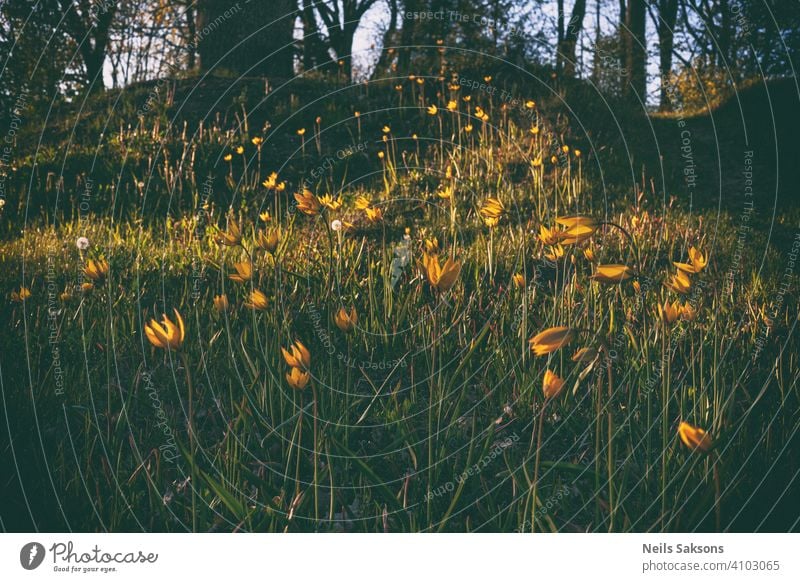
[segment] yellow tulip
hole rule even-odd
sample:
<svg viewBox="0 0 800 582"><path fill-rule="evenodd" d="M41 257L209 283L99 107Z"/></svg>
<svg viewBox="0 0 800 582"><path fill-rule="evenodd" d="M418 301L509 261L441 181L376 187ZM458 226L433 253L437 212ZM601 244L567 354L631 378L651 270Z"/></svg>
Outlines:
<svg viewBox="0 0 800 582"><path fill-rule="evenodd" d="M251 143L256 146L258 146L262 144L263 140L261 137L254 137L251 139Z"/></svg>
<svg viewBox="0 0 800 582"><path fill-rule="evenodd" d="M358 317L355 308L351 306L351 310L349 314L342 306L334 318L334 322L340 330L346 333L351 332L356 326Z"/></svg>
<svg viewBox="0 0 800 582"><path fill-rule="evenodd" d="M355 208L362 211L366 209L371 206L372 202L369 196L361 195L356 198L355 203Z"/></svg>
<svg viewBox="0 0 800 582"><path fill-rule="evenodd" d="M425 239L424 242L425 252L429 255L437 255L440 251L439 243L438 238L434 237L430 239Z"/></svg>
<svg viewBox="0 0 800 582"><path fill-rule="evenodd" d="M436 256L429 256L427 253L423 255L423 262L428 280L432 287L441 292L445 292L451 289L457 281L460 274L461 265L449 258L441 266Z"/></svg>
<svg viewBox="0 0 800 582"><path fill-rule="evenodd" d="M676 321L681 314L682 310L680 304L676 301L671 304L666 300L663 306L659 305L658 308L658 314L660 318L665 324L670 325Z"/></svg>
<svg viewBox="0 0 800 582"><path fill-rule="evenodd" d="M258 289L251 290L248 300L244 305L251 309L260 311L266 309L268 305L268 299L266 295Z"/></svg>
<svg viewBox="0 0 800 582"><path fill-rule="evenodd" d="M318 198L320 204L324 207L332 211L339 209L342 205L341 197L334 199L332 195L326 194L323 196Z"/></svg>
<svg viewBox="0 0 800 582"><path fill-rule="evenodd" d="M306 132L305 128L301 128L296 131L297 135L302 137L305 133Z"/></svg>
<svg viewBox="0 0 800 582"><path fill-rule="evenodd" d="M673 263L680 271L691 274L695 274L700 272L707 266L707 259L701 252L694 247L691 247L689 251L690 264L675 262Z"/></svg>
<svg viewBox="0 0 800 582"><path fill-rule="evenodd" d="M294 196L297 202L297 207L299 211L309 216L314 216L319 214L322 207L317 197L308 189L304 189L302 193L295 193Z"/></svg>
<svg viewBox="0 0 800 582"><path fill-rule="evenodd" d="M587 240L595 234L596 228L581 224L578 224L558 233L562 244L572 245L570 244L578 244Z"/></svg>
<svg viewBox="0 0 800 582"><path fill-rule="evenodd" d="M308 349L299 341L295 341L289 348L289 350L282 347L281 349L284 359L288 365L295 368L299 368L303 370L310 370L311 355Z"/></svg>
<svg viewBox="0 0 800 582"><path fill-rule="evenodd" d="M236 246L240 244L242 239L241 229L236 221L231 218L228 222L227 232L219 231L215 237L215 241L219 244L226 246Z"/></svg>
<svg viewBox="0 0 800 582"><path fill-rule="evenodd" d="M237 273L229 275L229 279L235 282L239 283L243 283L250 280L252 277L252 264L249 262L240 262L233 265Z"/></svg>
<svg viewBox="0 0 800 582"><path fill-rule="evenodd" d="M546 399L551 399L557 397L563 389L565 382L549 369L545 373L543 381L543 392Z"/></svg>
<svg viewBox="0 0 800 582"><path fill-rule="evenodd" d="M257 235L256 242L257 246L263 250L274 253L278 245L280 237L278 232L275 228L268 231L260 230Z"/></svg>
<svg viewBox="0 0 800 582"><path fill-rule="evenodd" d="M484 203L479 212L484 219L499 219L503 214L505 210L504 206L499 199L490 197Z"/></svg>
<svg viewBox="0 0 800 582"><path fill-rule="evenodd" d="M242 155L244 152L244 147L242 146L237 146L235 151L236 151L237 154Z"/></svg>
<svg viewBox="0 0 800 582"><path fill-rule="evenodd" d="M89 279L95 282L102 282L105 278L109 270L109 266L106 261L101 259L95 260L91 259L87 261L87 265L84 270L84 275Z"/></svg>
<svg viewBox="0 0 800 582"><path fill-rule="evenodd" d="M673 275L669 282L665 282L666 287L680 294L687 294L691 287L691 280L685 272L680 270L674 275Z"/></svg>
<svg viewBox="0 0 800 582"><path fill-rule="evenodd" d="M177 309L173 309L176 320L174 323L164 313L161 322L152 319L144 326L145 334L152 345L158 348L176 350L180 348L185 338L185 330L183 320Z"/></svg>
<svg viewBox="0 0 800 582"><path fill-rule="evenodd" d="M526 286L525 279L523 275L519 273L517 273L512 276L512 280L515 285L520 288L524 288Z"/></svg>
<svg viewBox="0 0 800 582"><path fill-rule="evenodd" d="M564 257L564 249L562 245L558 244L551 247L545 252L545 256L549 261L554 262Z"/></svg>
<svg viewBox="0 0 800 582"><path fill-rule="evenodd" d="M454 111L456 110L458 105L456 100L449 100L448 104L447 105L447 109L450 111Z"/></svg>
<svg viewBox="0 0 800 582"><path fill-rule="evenodd" d="M686 321L694 321L697 317L697 311L688 301L683 304L681 308L681 318Z"/></svg>
<svg viewBox="0 0 800 582"><path fill-rule="evenodd" d="M685 446L694 451L708 452L713 447L713 441L706 431L698 427L694 426L682 420L678 428L678 435Z"/></svg>
<svg viewBox="0 0 800 582"><path fill-rule="evenodd" d="M223 156L223 160L227 162L230 162L232 159L232 154L228 153Z"/></svg>
<svg viewBox="0 0 800 582"><path fill-rule="evenodd" d="M383 218L383 214L381 208L366 208L365 212L367 219L371 222L380 222Z"/></svg>
<svg viewBox="0 0 800 582"><path fill-rule="evenodd" d="M31 291L26 287L22 286L18 291L11 291L11 300L15 302L22 302L31 296Z"/></svg>
<svg viewBox="0 0 800 582"><path fill-rule="evenodd" d="M630 278L634 275L634 271L629 267L625 265L615 264L607 264L605 265L598 265L594 274L590 277L598 282L610 284L619 283Z"/></svg>
<svg viewBox="0 0 800 582"><path fill-rule="evenodd" d="M229 302L226 294L218 295L213 297L213 304L216 311L220 313L227 311L229 308Z"/></svg>
<svg viewBox="0 0 800 582"><path fill-rule="evenodd" d="M294 389L301 390L305 388L309 382L310 378L310 373L302 371L296 367L292 367L289 373L286 374L287 383Z"/></svg>
<svg viewBox="0 0 800 582"><path fill-rule="evenodd" d="M560 239L558 231L548 228L541 224L538 237L541 242L546 245L554 245L558 243Z"/></svg>
<svg viewBox="0 0 800 582"><path fill-rule="evenodd" d="M433 116L437 114L438 112L438 107L437 109L436 105L432 105L427 108L427 112L428 114Z"/></svg>
<svg viewBox="0 0 800 582"><path fill-rule="evenodd" d="M594 217L581 215L572 215L570 216L565 216L556 218L556 223L568 229L578 226L583 226L597 230L598 222Z"/></svg>
<svg viewBox="0 0 800 582"><path fill-rule="evenodd" d="M531 348L536 356L547 355L567 345L573 340L576 335L576 330L566 327L560 326L546 329L529 340Z"/></svg>

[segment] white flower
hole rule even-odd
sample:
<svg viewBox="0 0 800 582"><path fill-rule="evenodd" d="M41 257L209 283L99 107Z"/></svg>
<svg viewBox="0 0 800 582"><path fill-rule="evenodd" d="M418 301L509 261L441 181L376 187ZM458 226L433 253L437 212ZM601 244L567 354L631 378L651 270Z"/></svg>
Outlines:
<svg viewBox="0 0 800 582"><path fill-rule="evenodd" d="M89 246L89 242L88 238L84 237L79 237L76 242L76 244L77 248L81 251L87 250Z"/></svg>
<svg viewBox="0 0 800 582"><path fill-rule="evenodd" d="M336 219L331 222L331 228L332 230L337 232L341 230L342 228L342 223L340 220Z"/></svg>

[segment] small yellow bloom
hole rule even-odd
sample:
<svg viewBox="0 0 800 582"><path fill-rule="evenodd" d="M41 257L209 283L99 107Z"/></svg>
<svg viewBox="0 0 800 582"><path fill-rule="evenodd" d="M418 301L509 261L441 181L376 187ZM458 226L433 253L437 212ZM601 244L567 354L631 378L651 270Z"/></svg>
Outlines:
<svg viewBox="0 0 800 582"><path fill-rule="evenodd" d="M427 108L427 113L432 116L437 115L438 111L437 105L433 104Z"/></svg>
<svg viewBox="0 0 800 582"><path fill-rule="evenodd" d="M541 225L538 237L541 242L546 245L553 245L557 244L560 240L559 232L555 229L551 229Z"/></svg>
<svg viewBox="0 0 800 582"><path fill-rule="evenodd" d="M368 196L364 195L359 195L356 199L354 204L356 209L362 211L366 209L371 206L372 202Z"/></svg>
<svg viewBox="0 0 800 582"><path fill-rule="evenodd" d="M546 399L551 399L557 397L563 389L565 382L549 369L545 373L543 380L543 392Z"/></svg>
<svg viewBox="0 0 800 582"><path fill-rule="evenodd" d="M265 211L259 214L260 221L261 220L264 222L270 222L271 220L271 216L269 212Z"/></svg>
<svg viewBox="0 0 800 582"><path fill-rule="evenodd" d="M535 107L535 102L532 100L528 100L525 104L526 108L531 109Z"/></svg>
<svg viewBox="0 0 800 582"><path fill-rule="evenodd" d="M592 263L596 262L596 258L594 253L592 249L588 247L584 249L583 254L587 261L592 262Z"/></svg>
<svg viewBox="0 0 800 582"><path fill-rule="evenodd" d="M693 307L691 303L686 301L681 308L681 318L686 321L694 321L697 317L697 310Z"/></svg>
<svg viewBox="0 0 800 582"><path fill-rule="evenodd" d="M278 232L275 228L268 231L260 230L257 235L256 240L257 246L263 250L274 253L278 245L280 237Z"/></svg>
<svg viewBox="0 0 800 582"><path fill-rule="evenodd" d="M557 244L548 248L545 252L544 255L549 261L554 262L564 257L564 249L561 244Z"/></svg>
<svg viewBox="0 0 800 582"><path fill-rule="evenodd" d="M532 135L536 135L540 132L540 128L537 126L532 126L529 131ZM541 157L539 157L540 162L541 164Z"/></svg>
<svg viewBox="0 0 800 582"><path fill-rule="evenodd" d="M65 290L65 291L61 293L59 297L62 302L66 302L70 300L72 296L69 292Z"/></svg>
<svg viewBox="0 0 800 582"><path fill-rule="evenodd" d="M549 328L541 332L529 340L531 348L536 356L547 355L567 345L573 340L576 335L576 330L568 327L559 326Z"/></svg>
<svg viewBox="0 0 800 582"><path fill-rule="evenodd" d="M231 217L228 221L228 227L226 232L219 231L215 237L215 241L219 244L226 246L236 246L240 244L242 239L242 235L241 230L237 222Z"/></svg>
<svg viewBox="0 0 800 582"><path fill-rule="evenodd" d="M501 201L497 198L489 197L480 209L480 214L485 218L499 218L503 215L505 208Z"/></svg>
<svg viewBox="0 0 800 582"><path fill-rule="evenodd" d="M263 142L263 138L259 137L254 137L251 139L251 143L256 146L260 146Z"/></svg>
<svg viewBox="0 0 800 582"><path fill-rule="evenodd" d="M244 305L249 308L255 310L263 310L267 308L268 304L268 299L266 295L258 289L253 289L249 295L248 301L246 301Z"/></svg>
<svg viewBox="0 0 800 582"><path fill-rule="evenodd" d="M379 159L384 159L385 155L386 154L382 151L379 151L378 154L377 153Z"/></svg>
<svg viewBox="0 0 800 582"><path fill-rule="evenodd" d="M678 435L685 446L694 451L707 452L713 447L713 439L702 428L696 427L684 421L679 424L678 431Z"/></svg>
<svg viewBox="0 0 800 582"><path fill-rule="evenodd" d="M240 262L233 265L237 273L229 275L229 279L235 282L242 283L249 281L252 277L252 264L249 262Z"/></svg>
<svg viewBox="0 0 800 582"><path fill-rule="evenodd" d="M383 216L382 209L378 207L370 207L365 209L365 214L367 219L371 222L379 222L383 220Z"/></svg>
<svg viewBox="0 0 800 582"><path fill-rule="evenodd" d="M297 135L303 137L306 131L306 129L305 128L301 128L296 131Z"/></svg>
<svg viewBox="0 0 800 582"><path fill-rule="evenodd" d="M581 157L581 150L577 149L575 149L573 153L574 153L575 157L577 158Z"/></svg>
<svg viewBox="0 0 800 582"><path fill-rule="evenodd" d="M267 179L262 182L262 185L266 188L273 191L280 192L285 190L286 186L285 181L278 181L278 176L277 172L272 172Z"/></svg>
<svg viewBox="0 0 800 582"><path fill-rule="evenodd" d="M282 347L281 349L284 359L289 366L306 370L310 370L311 356L309 350L305 347L303 343L298 340L291 345L288 350Z"/></svg>
<svg viewBox="0 0 800 582"><path fill-rule="evenodd" d="M180 348L185 338L185 330L183 320L177 309L173 309L176 320L174 324L164 313L161 322L152 319L144 326L145 334L152 345L158 348L176 350Z"/></svg>
<svg viewBox="0 0 800 582"><path fill-rule="evenodd" d="M452 198L453 190L452 186L448 186L441 188L437 191L437 196L442 199L448 199L448 200Z"/></svg>
<svg viewBox="0 0 800 582"><path fill-rule="evenodd" d="M81 284L81 291L86 294L90 293L94 290L94 286L91 282L85 282Z"/></svg>
<svg viewBox="0 0 800 582"><path fill-rule="evenodd" d="M358 317L355 308L351 306L351 310L349 314L342 306L334 318L334 322L341 331L348 333L352 331L356 326Z"/></svg>
<svg viewBox="0 0 800 582"><path fill-rule="evenodd" d="M333 198L333 196L329 194L325 194L324 196L318 198L321 205L326 208L332 211L339 209L342 205L341 198Z"/></svg>
<svg viewBox="0 0 800 582"><path fill-rule="evenodd" d="M673 275L669 282L664 283L666 287L680 294L687 294L691 287L691 281L687 274L684 271L680 270L674 275Z"/></svg>
<svg viewBox="0 0 800 582"><path fill-rule="evenodd" d="M287 383L294 389L301 390L305 388L309 382L310 378L310 373L302 371L296 367L292 367L289 373L286 374Z"/></svg>
<svg viewBox="0 0 800 582"><path fill-rule="evenodd" d="M31 296L31 291L26 287L22 286L18 291L11 291L11 300L15 302L22 302Z"/></svg>
<svg viewBox="0 0 800 582"><path fill-rule="evenodd" d="M561 147L561 151L566 154L567 153L569 152L569 147L568 145L564 145Z"/></svg>
<svg viewBox="0 0 800 582"><path fill-rule="evenodd" d="M700 272L707 266L707 260L701 251L698 251L695 247L691 247L689 251L690 264L674 262L674 265L681 271L691 274L695 274Z"/></svg>
<svg viewBox="0 0 800 582"><path fill-rule="evenodd" d="M236 147L236 150L235 150L238 155L242 155L244 152L244 147L240 145Z"/></svg>
<svg viewBox="0 0 800 582"><path fill-rule="evenodd" d="M484 80L487 84L491 82L492 80L492 76L490 75L486 75L488 76L484 76Z"/></svg>
<svg viewBox="0 0 800 582"><path fill-rule="evenodd" d="M390 126L386 125L384 127L383 125L382 132L385 134L389 134L391 131Z"/></svg>
<svg viewBox="0 0 800 582"><path fill-rule="evenodd" d="M220 313L227 311L229 308L229 303L226 293L221 295L217 295L213 297L213 305L215 310Z"/></svg>
<svg viewBox="0 0 800 582"><path fill-rule="evenodd" d="M526 284L525 283L525 278L523 274L519 273L516 273L512 276L512 280L515 285L520 288L525 288Z"/></svg>
<svg viewBox="0 0 800 582"><path fill-rule="evenodd" d="M232 159L232 154L228 153L223 156L223 160L227 162L230 162Z"/></svg>
<svg viewBox="0 0 800 582"><path fill-rule="evenodd" d="M295 193L294 196L297 202L297 209L308 216L314 216L319 214L322 208L319 200L309 189L304 189L302 193Z"/></svg>
<svg viewBox="0 0 800 582"><path fill-rule="evenodd" d="M438 255L440 250L438 238L434 237L430 239L425 239L424 242L425 252L429 255Z"/></svg>
<svg viewBox="0 0 800 582"><path fill-rule="evenodd" d="M568 229L577 226L583 226L595 229L598 227L598 222L594 217L582 215L571 215L556 218L556 223L563 226Z"/></svg>
<svg viewBox="0 0 800 582"><path fill-rule="evenodd" d="M440 265L438 259L425 253L423 256L423 265L429 282L433 288L440 292L445 292L451 289L457 281L460 274L461 265L449 258L445 261L444 265Z"/></svg>
<svg viewBox="0 0 800 582"><path fill-rule="evenodd" d="M659 317L665 324L670 325L674 323L679 317L682 311L680 304L676 301L671 304L666 300L663 306L659 305L657 308Z"/></svg>
<svg viewBox="0 0 800 582"><path fill-rule="evenodd" d="M456 100L449 100L447 105L447 109L450 111L454 111L457 109L458 105Z"/></svg>
<svg viewBox="0 0 800 582"><path fill-rule="evenodd" d="M471 124L469 124L464 127L464 131L467 133L469 133L473 131L473 125Z"/></svg>
<svg viewBox="0 0 800 582"><path fill-rule="evenodd" d="M109 272L109 265L104 259L93 260L91 259L87 261L87 265L84 270L84 274L86 277L94 282L98 283L103 281Z"/></svg>
<svg viewBox="0 0 800 582"><path fill-rule="evenodd" d="M612 284L622 282L630 278L634 275L634 270L625 265L615 264L597 265L595 272L591 277L593 279L601 283Z"/></svg>

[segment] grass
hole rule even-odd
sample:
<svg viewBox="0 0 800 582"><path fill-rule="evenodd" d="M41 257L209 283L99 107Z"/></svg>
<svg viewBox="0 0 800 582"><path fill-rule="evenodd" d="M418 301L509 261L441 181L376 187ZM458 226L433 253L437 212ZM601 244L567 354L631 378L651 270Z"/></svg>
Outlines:
<svg viewBox="0 0 800 582"><path fill-rule="evenodd" d="M23 225L9 206L7 218L25 229L0 244L6 292L29 288L30 298L9 302L0 320L6 339L1 365L3 414L12 442L3 452L5 486L17 502L2 511L4 528L93 531L645 531L784 530L797 528L798 391L796 287L783 279L794 240L777 247L741 242L739 215L690 212L641 188L601 190L595 152L576 152L544 118L508 110L484 94L465 95L442 84L443 99L411 82L395 95L408 108L379 114L340 112L337 120L306 123L303 137L289 121L275 129L296 147L280 165L266 155L271 129L259 148L250 141L259 134L242 123L231 129L211 123L193 134L155 118L112 137L102 164L123 153L117 180L93 184L93 214L80 212L81 180L73 191L74 206ZM158 349L143 334L147 322L179 311L187 332L178 349ZM566 230L555 219L574 214L591 217L591 233L557 245L542 242L540 226ZM343 205L305 214L293 195L329 155L335 161L307 185L318 197L331 192ZM291 367L280 351L302 341L311 355L308 385L294 389L285 378ZM693 246L708 260L683 295L665 287ZM574 329L570 343L537 357L529 338L556 325ZM683 444L676 431L681 420L707 431L714 446L706 451ZM460 267L451 287L431 275L430 260L442 266L448 258ZM601 265L626 264L632 276L603 283ZM107 274L89 282L83 270L101 256L111 265ZM557 394L545 399L542 382L547 369L564 382ZM341 308L358 313L354 328L345 332L334 321ZM238 263L252 263L252 278L239 284L229 278ZM364 139L368 152L351 159L335 152ZM677 300L683 316L666 322L659 307ZM238 224L243 238L226 246L215 239ZM278 234L277 244L259 248L259 232ZM265 309L248 308L257 289L268 298ZM287 187L260 185L274 170ZM229 308L217 311L213 298L225 294ZM578 362L572 356L583 347L594 350ZM81 235L91 242L85 251L75 246ZM790 226L797 217L790 212L778 218ZM215 175L208 190L200 178Z"/></svg>

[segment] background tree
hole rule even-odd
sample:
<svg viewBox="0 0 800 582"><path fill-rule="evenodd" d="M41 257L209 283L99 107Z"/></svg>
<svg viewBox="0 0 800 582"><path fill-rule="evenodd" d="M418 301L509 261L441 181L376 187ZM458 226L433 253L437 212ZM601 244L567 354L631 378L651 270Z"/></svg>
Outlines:
<svg viewBox="0 0 800 582"><path fill-rule="evenodd" d="M59 0L63 15L63 20L66 32L76 44L82 59L87 83L90 91L103 90L103 69L106 58L111 28L119 4L115 2L108 2L98 3L91 0Z"/></svg>

